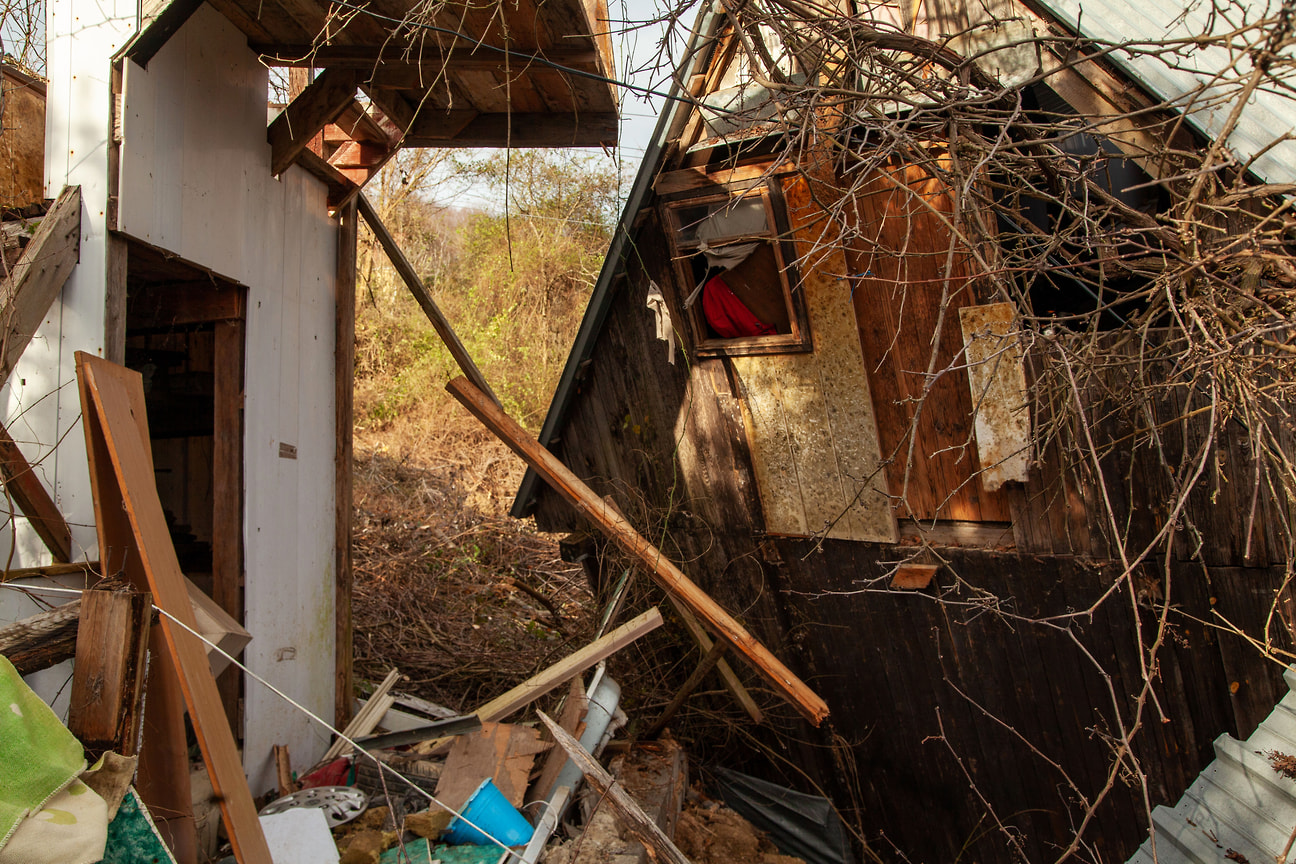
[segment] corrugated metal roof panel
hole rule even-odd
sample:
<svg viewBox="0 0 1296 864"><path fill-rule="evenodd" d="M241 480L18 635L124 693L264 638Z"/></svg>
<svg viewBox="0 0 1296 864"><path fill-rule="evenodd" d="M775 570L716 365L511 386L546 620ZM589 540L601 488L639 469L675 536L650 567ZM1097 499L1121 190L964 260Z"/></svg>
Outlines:
<svg viewBox="0 0 1296 864"><path fill-rule="evenodd" d="M1296 825L1296 781L1277 774L1265 754L1273 749L1296 755L1296 694L1289 693L1245 743L1223 734L1214 743L1217 758L1197 778L1174 808L1159 806L1152 811L1153 834L1129 860L1128 864L1153 864L1153 837L1157 864L1218 864L1230 852L1236 853L1232 860L1273 861L1278 857ZM1284 673L1289 688L1296 687L1296 666Z"/></svg>
<svg viewBox="0 0 1296 864"><path fill-rule="evenodd" d="M1185 113L1190 122L1211 139L1219 138L1247 81L1254 70L1248 46L1238 43L1225 48L1218 40L1208 45L1189 45L1190 41L1203 36L1221 36L1264 19L1279 6L1275 0L1240 5L1236 0L1190 3L1177 0L1043 0L1040 4L1062 23L1082 36L1103 44L1128 45L1134 50L1113 50L1110 58L1151 91ZM1296 97L1272 88L1272 81L1252 91L1227 143L1242 163L1254 159L1252 170L1267 183L1291 183L1296 177L1296 140L1282 140L1296 129ZM1286 86L1296 85L1296 69L1275 63L1274 70ZM1156 50L1156 43L1181 40L1179 49L1169 53ZM1252 43L1264 40L1268 34L1255 29L1246 32L1244 37Z"/></svg>

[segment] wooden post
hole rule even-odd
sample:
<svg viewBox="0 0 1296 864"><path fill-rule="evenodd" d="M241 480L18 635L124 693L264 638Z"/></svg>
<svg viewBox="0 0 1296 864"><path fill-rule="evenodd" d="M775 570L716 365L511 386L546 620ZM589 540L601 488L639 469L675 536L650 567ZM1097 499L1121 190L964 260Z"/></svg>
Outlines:
<svg viewBox="0 0 1296 864"><path fill-rule="evenodd" d="M152 595L118 585L119 590L90 589L82 593L76 649L76 660L69 705L68 728L92 754L91 761L109 749L124 756L135 756L138 747L149 628L152 609Z"/></svg>
<svg viewBox="0 0 1296 864"><path fill-rule="evenodd" d="M362 192L357 199L360 213L380 243L392 264L423 310L460 369L476 388L484 393L497 407L500 403L450 324L393 238L366 197Z"/></svg>
<svg viewBox="0 0 1296 864"><path fill-rule="evenodd" d="M212 548L212 600L238 623L243 623L243 496L242 473L244 341L245 325L241 319L216 321L214 337L214 384ZM235 666L224 671L218 679L218 688L232 730L240 730L241 722L238 710L242 675Z"/></svg>
<svg viewBox="0 0 1296 864"><path fill-rule="evenodd" d="M817 727L830 712L826 703L709 596L705 593L591 489L510 417L465 378L456 378L447 384L447 390L523 459L580 513L601 529L626 553L638 561L645 571L663 590L680 601L714 630L715 634L740 654L791 704Z"/></svg>
<svg viewBox="0 0 1296 864"><path fill-rule="evenodd" d="M354 414L356 257L358 230L358 210L354 200L341 208L339 222L336 277L335 352L335 693L334 726L343 730L350 721L354 693L352 615L353 568L352 555L353 443Z"/></svg>

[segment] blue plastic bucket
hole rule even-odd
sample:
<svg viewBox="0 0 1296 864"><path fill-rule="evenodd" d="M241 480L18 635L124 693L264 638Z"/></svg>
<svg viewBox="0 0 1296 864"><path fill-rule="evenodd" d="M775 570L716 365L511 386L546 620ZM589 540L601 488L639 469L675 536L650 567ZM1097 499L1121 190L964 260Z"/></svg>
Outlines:
<svg viewBox="0 0 1296 864"><path fill-rule="evenodd" d="M487 778L476 790L442 836L442 841L452 845L493 845L492 837L507 846L524 845L531 839L534 828L504 796L491 780ZM468 824L465 818L489 833L489 838Z"/></svg>

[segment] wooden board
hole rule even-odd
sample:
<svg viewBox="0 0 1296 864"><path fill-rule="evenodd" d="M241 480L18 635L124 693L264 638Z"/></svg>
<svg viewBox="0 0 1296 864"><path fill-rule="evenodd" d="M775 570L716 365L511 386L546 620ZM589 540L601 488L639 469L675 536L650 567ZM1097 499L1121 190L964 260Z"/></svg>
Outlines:
<svg viewBox="0 0 1296 864"><path fill-rule="evenodd" d="M272 864L238 754L201 641L187 629L197 626L156 491L146 447L146 420L135 413L143 399L142 379L138 374L81 352L77 357L89 397L83 410L97 421L88 425L87 436L101 436L113 467L136 546L135 551L147 576L157 607L167 613L160 622L169 650L175 660L190 718L216 792L221 802L222 816L238 861Z"/></svg>
<svg viewBox="0 0 1296 864"><path fill-rule="evenodd" d="M740 385L754 473L768 532L872 541L895 541L896 528L889 504L870 387L853 322L849 285L838 276L847 270L841 251L811 255L816 235L815 209L804 179L789 182L785 189L794 234L815 350L809 354L734 357L731 361Z"/></svg>
<svg viewBox="0 0 1296 864"><path fill-rule="evenodd" d="M149 593L129 590L90 590L82 594L77 640L77 653L67 726L82 744L95 753L111 750L124 756L135 756L138 747L152 602Z"/></svg>
<svg viewBox="0 0 1296 864"><path fill-rule="evenodd" d="M484 722L481 729L471 734L458 736L452 746L437 786L436 796L446 807L459 810L484 779L492 779L503 795L515 806L522 806L534 758L552 745L540 741L540 732L534 728L510 724Z"/></svg>
<svg viewBox="0 0 1296 864"><path fill-rule="evenodd" d="M1009 302L979 306L967 306L959 309L979 461L983 468L979 479L986 492L996 491L1006 482L1026 482L1029 462L1030 428L1028 397L1022 350L1015 324L1015 306Z"/></svg>
<svg viewBox="0 0 1296 864"><path fill-rule="evenodd" d="M1005 497L984 491L976 475L980 467L971 440L972 413L966 374L961 369L962 338L956 310L973 303L971 255L956 248L952 268L946 276L951 240L940 214L948 213L953 205L948 188L916 166L889 165L877 170L856 195L851 213L858 236L850 245L846 258L863 357L874 396L881 451L889 461L890 493L907 501L896 508L901 518L1009 521L1010 514Z"/></svg>

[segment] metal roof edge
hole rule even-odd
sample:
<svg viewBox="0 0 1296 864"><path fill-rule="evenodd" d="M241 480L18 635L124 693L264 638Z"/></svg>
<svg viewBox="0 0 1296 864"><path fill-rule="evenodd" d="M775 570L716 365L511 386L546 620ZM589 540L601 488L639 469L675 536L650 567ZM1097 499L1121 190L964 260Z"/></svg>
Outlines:
<svg viewBox="0 0 1296 864"><path fill-rule="evenodd" d="M565 419L575 388L578 369L589 356L606 320L614 293L612 289L616 276L622 268L622 254L636 218L652 191L652 184L666 148L666 136L678 112L686 102L679 98L681 81L687 81L702 57L701 47L718 17L708 1L700 11L685 52L685 59L670 90L670 103L661 114L638 171L630 194L624 207L599 275L539 434L539 443L547 448ZM538 475L528 467L509 512L513 518L524 518L533 512Z"/></svg>

